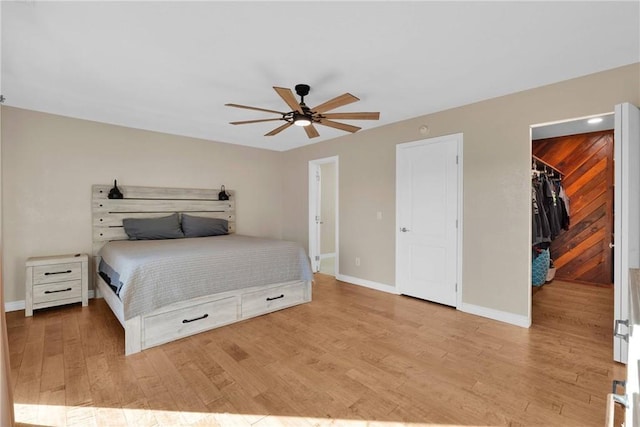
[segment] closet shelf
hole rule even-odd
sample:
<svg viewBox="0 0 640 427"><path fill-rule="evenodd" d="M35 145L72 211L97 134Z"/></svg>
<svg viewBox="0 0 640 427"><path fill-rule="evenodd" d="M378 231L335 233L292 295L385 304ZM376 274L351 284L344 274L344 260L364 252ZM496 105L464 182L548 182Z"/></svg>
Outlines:
<svg viewBox="0 0 640 427"><path fill-rule="evenodd" d="M564 178L565 174L557 168L551 165L540 158L534 155L532 155L532 170L536 171L540 171L537 168L538 165L541 165L545 167L545 170L551 169L554 172Z"/></svg>

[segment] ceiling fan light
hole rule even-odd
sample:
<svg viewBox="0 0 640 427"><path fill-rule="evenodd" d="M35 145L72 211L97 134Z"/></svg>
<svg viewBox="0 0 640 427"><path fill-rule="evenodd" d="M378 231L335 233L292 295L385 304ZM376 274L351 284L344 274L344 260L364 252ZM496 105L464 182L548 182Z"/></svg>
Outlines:
<svg viewBox="0 0 640 427"><path fill-rule="evenodd" d="M295 117L294 122L295 125L300 126L302 127L311 125L311 121L308 117L301 115L299 115Z"/></svg>

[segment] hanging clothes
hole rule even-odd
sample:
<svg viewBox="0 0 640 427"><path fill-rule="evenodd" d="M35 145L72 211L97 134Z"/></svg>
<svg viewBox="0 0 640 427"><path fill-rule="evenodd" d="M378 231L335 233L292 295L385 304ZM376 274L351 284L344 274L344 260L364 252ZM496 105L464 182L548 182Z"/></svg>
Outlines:
<svg viewBox="0 0 640 427"><path fill-rule="evenodd" d="M544 243L549 244L551 241L551 234L547 215L546 214L542 205L543 195L537 179L533 179L532 182L531 192L532 202L532 242L533 246L539 246Z"/></svg>
<svg viewBox="0 0 640 427"><path fill-rule="evenodd" d="M570 223L570 217L569 198L566 193L562 185L561 180L556 181L557 188L557 192L560 203L561 211L561 225L564 230L568 230Z"/></svg>
<svg viewBox="0 0 640 427"><path fill-rule="evenodd" d="M564 230L568 230L570 221L569 199L562 185L561 178L555 178L552 173L548 173L546 165L544 171L537 171L535 160L533 164L531 192L532 202L532 286L542 286L546 281L546 276L552 261L549 255L551 243Z"/></svg>
<svg viewBox="0 0 640 427"><path fill-rule="evenodd" d="M557 198L554 185L546 174L541 174L540 179L544 198L543 202L543 206L548 218L550 230L550 236L552 240L558 236L562 228L561 226L560 217L558 210Z"/></svg>

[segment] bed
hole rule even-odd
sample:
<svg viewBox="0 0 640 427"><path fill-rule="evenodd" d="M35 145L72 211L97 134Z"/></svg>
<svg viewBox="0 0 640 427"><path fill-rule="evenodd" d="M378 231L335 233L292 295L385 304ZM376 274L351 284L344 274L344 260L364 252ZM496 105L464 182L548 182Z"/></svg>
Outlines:
<svg viewBox="0 0 640 427"><path fill-rule="evenodd" d="M94 185L92 189L93 249L97 295L104 298L125 331L125 354L130 355L145 349L218 327L311 301L311 287L312 275L307 255L300 246L291 242L235 235L235 196L230 190L230 200L218 200L219 190L120 186L124 199L108 199L111 185ZM179 218L224 220L229 234L203 237L150 240L130 240L123 226L123 222L167 219L177 214Z"/></svg>

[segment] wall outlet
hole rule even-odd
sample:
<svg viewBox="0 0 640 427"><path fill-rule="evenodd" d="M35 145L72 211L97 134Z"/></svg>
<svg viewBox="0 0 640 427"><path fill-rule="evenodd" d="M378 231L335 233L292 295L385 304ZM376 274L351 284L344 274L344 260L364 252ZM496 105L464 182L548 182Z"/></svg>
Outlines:
<svg viewBox="0 0 640 427"><path fill-rule="evenodd" d="M357 257L355 259L355 264L356 266L360 266L360 259L361 258Z"/></svg>

